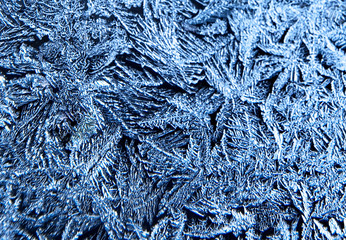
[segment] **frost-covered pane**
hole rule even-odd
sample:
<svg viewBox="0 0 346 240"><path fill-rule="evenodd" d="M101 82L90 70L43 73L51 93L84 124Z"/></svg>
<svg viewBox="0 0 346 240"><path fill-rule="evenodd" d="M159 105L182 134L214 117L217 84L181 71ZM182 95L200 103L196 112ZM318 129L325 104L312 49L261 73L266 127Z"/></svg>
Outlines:
<svg viewBox="0 0 346 240"><path fill-rule="evenodd" d="M212 0L2 0L0 4L0 239L346 239L345 185L346 153L345 93L346 85L346 4L342 1Z"/></svg>

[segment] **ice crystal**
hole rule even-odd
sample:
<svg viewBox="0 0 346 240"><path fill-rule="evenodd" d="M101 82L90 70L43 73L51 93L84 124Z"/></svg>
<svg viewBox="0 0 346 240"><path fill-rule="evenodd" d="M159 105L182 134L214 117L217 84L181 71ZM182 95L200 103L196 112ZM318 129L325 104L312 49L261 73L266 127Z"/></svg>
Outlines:
<svg viewBox="0 0 346 240"><path fill-rule="evenodd" d="M342 239L346 238L345 186L346 152L345 92L346 83L346 4L341 0L290 0L245 0L239 1L199 0L0 0L0 239Z"/></svg>

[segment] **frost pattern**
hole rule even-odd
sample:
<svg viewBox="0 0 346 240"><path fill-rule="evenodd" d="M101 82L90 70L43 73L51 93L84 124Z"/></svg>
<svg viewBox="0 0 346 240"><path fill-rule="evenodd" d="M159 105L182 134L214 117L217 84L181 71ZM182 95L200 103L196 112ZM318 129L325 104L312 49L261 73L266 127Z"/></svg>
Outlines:
<svg viewBox="0 0 346 240"><path fill-rule="evenodd" d="M293 0L250 0L236 1L206 0L0 0L0 239L342 239L346 238L346 200L345 196L346 140L346 4L340 0L325 1Z"/></svg>

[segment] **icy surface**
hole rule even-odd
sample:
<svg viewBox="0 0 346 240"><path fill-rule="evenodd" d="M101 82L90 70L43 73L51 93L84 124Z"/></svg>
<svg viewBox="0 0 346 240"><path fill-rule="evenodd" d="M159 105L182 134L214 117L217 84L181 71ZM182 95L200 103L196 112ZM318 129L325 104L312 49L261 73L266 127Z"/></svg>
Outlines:
<svg viewBox="0 0 346 240"><path fill-rule="evenodd" d="M346 120L346 2L338 0L137 0L0 0L0 239L274 239L346 239Z"/></svg>

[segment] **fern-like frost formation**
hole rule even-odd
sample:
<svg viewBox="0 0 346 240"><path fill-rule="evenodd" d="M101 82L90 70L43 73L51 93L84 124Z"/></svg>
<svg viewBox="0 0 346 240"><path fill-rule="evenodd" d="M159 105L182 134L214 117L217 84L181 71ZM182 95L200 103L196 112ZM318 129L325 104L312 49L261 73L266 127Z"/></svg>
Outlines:
<svg viewBox="0 0 346 240"><path fill-rule="evenodd" d="M346 95L346 3L342 0L54 0L0 0L0 239L177 239L346 239L346 234Z"/></svg>

